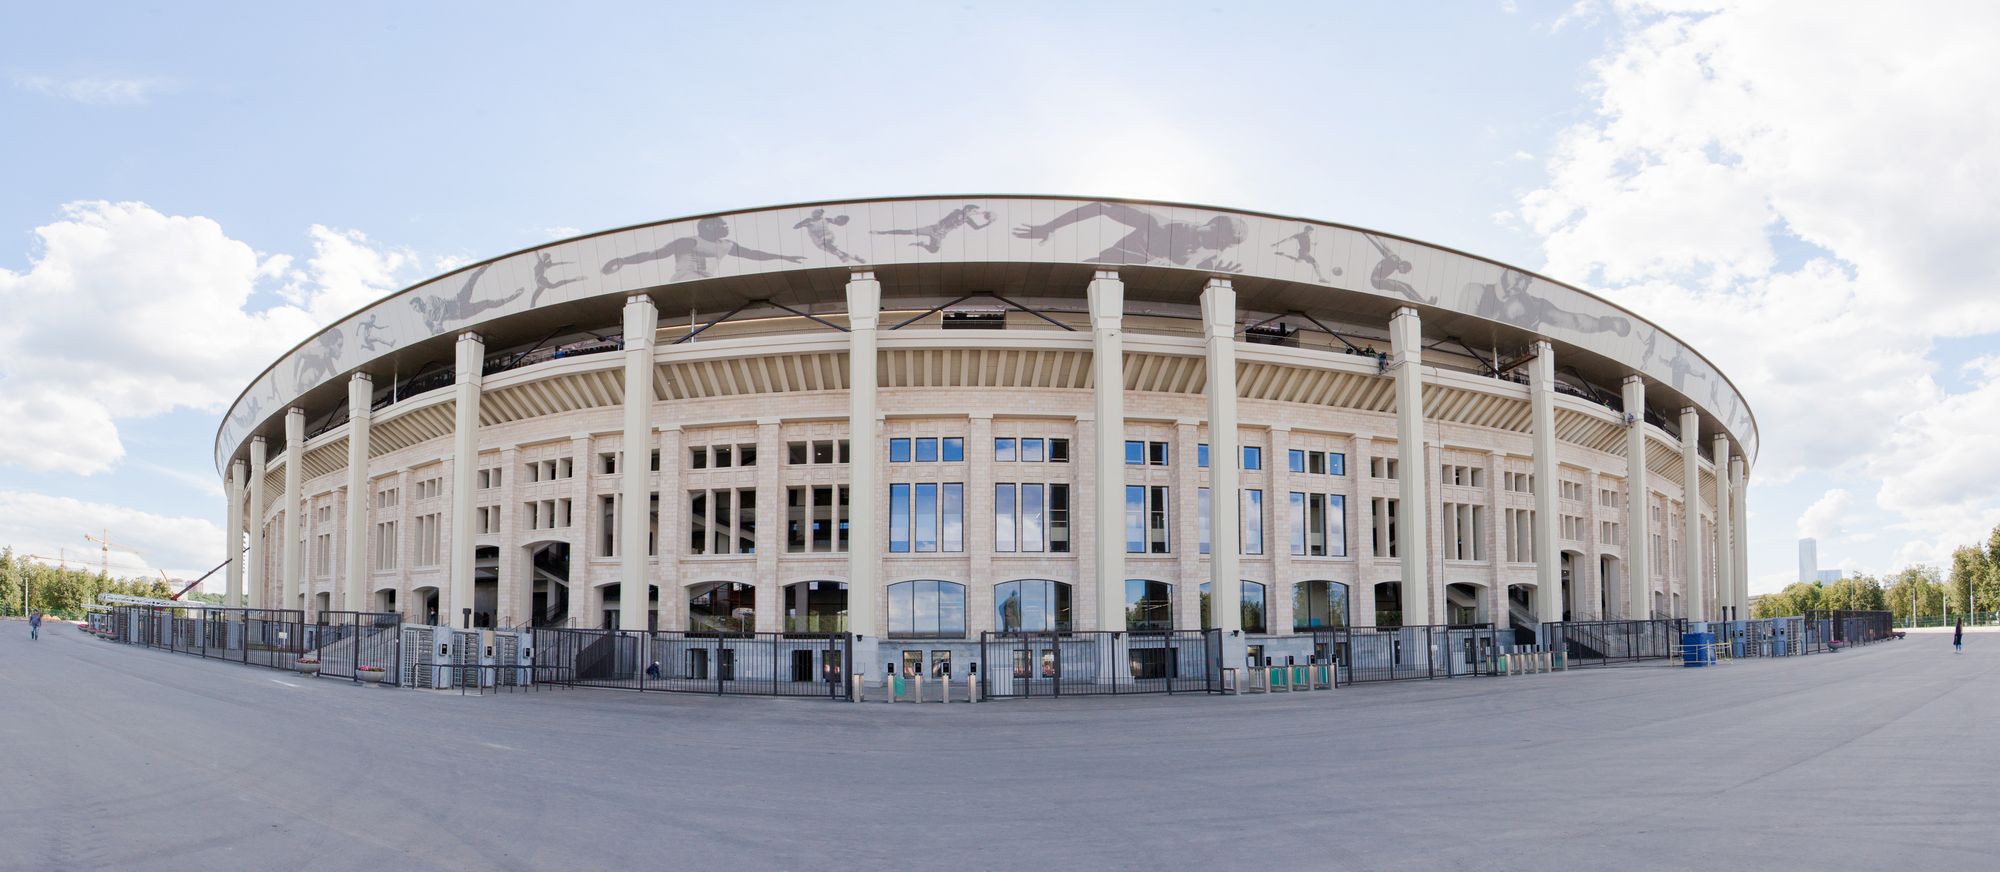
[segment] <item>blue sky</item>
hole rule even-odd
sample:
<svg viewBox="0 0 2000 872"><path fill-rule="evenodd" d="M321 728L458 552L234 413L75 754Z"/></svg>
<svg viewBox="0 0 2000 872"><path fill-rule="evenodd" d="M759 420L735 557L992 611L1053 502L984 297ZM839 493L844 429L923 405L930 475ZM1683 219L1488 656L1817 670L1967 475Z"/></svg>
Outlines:
<svg viewBox="0 0 2000 872"><path fill-rule="evenodd" d="M1964 243L1993 228L1994 131L1899 90L1940 83L1981 94L1989 27L1920 35L1857 6L1815 6L1811 39L1782 11L1496 1L1429 4L599 4L560 9L519 4L9 6L0 11L0 132L0 298L17 312L0 339L0 413L41 416L53 433L0 436L0 540L37 552L82 543L82 527L107 526L136 544L116 562L187 571L219 560L221 507L207 453L221 403L312 324L450 265L570 234L703 211L823 198L952 192L1092 193L1216 203L1377 227L1533 267L1595 288L1666 325L1718 360L1759 412L1767 451L1753 488L1753 591L1784 581L1800 530L1821 535L1822 562L1879 571L1927 558L1999 520L1992 480L1935 467L1981 423L2000 423L2000 315L1975 299L1997 267ZM1960 209L1920 200L1921 181L1899 187L1871 149L1888 120L1891 140L1970 180ZM102 336L91 320L130 318L137 300L185 313L182 344L143 336L161 317ZM1844 77L1919 55L1933 59L1912 77ZM1869 363L1825 373L1829 350L1850 348ZM68 355L123 365L77 376ZM1847 104L1792 96L1839 89ZM61 421L95 435L66 439Z"/></svg>

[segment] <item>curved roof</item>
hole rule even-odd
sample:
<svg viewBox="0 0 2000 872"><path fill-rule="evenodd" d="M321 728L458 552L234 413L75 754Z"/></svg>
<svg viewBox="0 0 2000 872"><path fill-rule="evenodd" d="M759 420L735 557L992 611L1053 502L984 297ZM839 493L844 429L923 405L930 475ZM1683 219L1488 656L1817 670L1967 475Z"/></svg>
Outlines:
<svg viewBox="0 0 2000 872"><path fill-rule="evenodd" d="M847 269L877 268L886 282L905 265L926 276L939 276L936 267L997 268L1017 276L1032 265L1119 266L1150 274L1183 274L1194 288L1208 275L1240 277L1238 285L1268 285L1270 301L1309 311L1322 287L1351 302L1417 306L1431 320L1484 323L1511 336L1548 338L1560 349L1580 349L1664 388L1698 408L1752 460L1759 446L1755 419L1740 392L1710 361L1667 331L1594 294L1506 264L1398 236L1301 218L1173 203L1044 196L968 195L811 203L687 217L575 237L475 263L386 296L314 335L271 364L233 402L216 435L216 461L222 470L252 432L310 391L418 345L534 310L646 292L657 297L685 290L690 303L709 280L737 278L773 298Z"/></svg>

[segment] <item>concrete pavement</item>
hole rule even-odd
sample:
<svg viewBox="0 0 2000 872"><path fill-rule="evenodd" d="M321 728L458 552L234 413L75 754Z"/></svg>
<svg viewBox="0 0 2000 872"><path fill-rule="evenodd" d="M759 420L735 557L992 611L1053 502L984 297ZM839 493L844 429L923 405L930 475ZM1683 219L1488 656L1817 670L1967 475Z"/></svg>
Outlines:
<svg viewBox="0 0 2000 872"><path fill-rule="evenodd" d="M2000 776L2000 642L1984 635L1954 656L1947 637L1924 635L1838 654L1737 663L1706 670L1643 666L1522 677L1403 683L1281 697L1076 699L924 707L577 690L486 698L364 687L101 642L62 625L29 644L24 624L0 622L0 869L1246 869L1401 869L1986 868Z"/></svg>

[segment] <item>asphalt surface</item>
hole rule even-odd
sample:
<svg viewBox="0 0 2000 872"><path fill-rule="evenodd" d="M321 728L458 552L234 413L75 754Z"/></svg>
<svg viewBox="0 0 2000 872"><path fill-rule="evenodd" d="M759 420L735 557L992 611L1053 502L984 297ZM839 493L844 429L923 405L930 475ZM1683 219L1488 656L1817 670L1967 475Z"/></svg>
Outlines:
<svg viewBox="0 0 2000 872"><path fill-rule="evenodd" d="M1994 868L1994 821L2000 809L2000 635L1971 636L1966 654L1953 655L1947 635L1923 635L1844 653L1693 669L1653 666L1374 686L1274 697L1024 701L917 706L574 690L488 698L366 687L106 643L53 624L32 644L22 622L0 622L0 869L295 870L562 869L1641 869Z"/></svg>

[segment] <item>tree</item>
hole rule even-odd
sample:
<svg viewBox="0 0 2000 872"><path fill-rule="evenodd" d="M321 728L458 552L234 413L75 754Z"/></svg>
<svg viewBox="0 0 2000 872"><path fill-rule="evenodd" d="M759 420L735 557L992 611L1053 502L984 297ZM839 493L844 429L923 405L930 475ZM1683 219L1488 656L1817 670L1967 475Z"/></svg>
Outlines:
<svg viewBox="0 0 2000 872"><path fill-rule="evenodd" d="M1947 616L1961 614L1967 611L1969 598L1976 594L1976 588L1990 576L1992 567L1986 552L1977 546L1964 546L1954 550L1946 600L1945 612Z"/></svg>
<svg viewBox="0 0 2000 872"><path fill-rule="evenodd" d="M1902 570L1884 592L1884 600L1889 609L1894 612L1899 626L1913 626L1916 619L1937 618L1942 615L1945 587L1940 572L1934 567L1912 565Z"/></svg>

